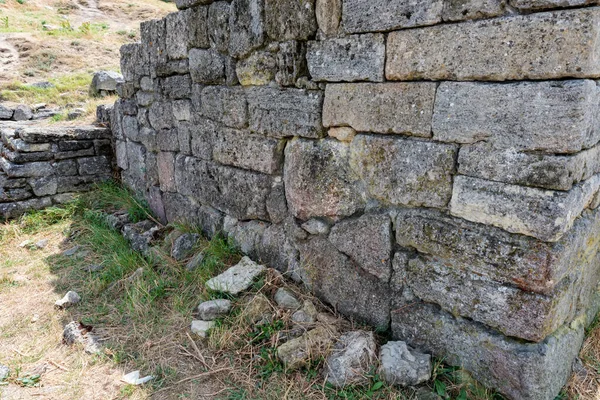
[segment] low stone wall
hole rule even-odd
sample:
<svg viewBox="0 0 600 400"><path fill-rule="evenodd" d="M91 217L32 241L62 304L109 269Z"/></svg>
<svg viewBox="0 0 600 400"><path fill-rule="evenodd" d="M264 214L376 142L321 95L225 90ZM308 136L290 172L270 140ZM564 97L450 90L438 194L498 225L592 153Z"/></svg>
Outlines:
<svg viewBox="0 0 600 400"><path fill-rule="evenodd" d="M484 1L314 0L180 0L180 11L142 25L142 42L122 47L122 70L125 79L112 118L117 160L125 182L146 197L157 215L165 221L183 220L200 225L209 236L222 231L235 239L245 253L304 282L343 314L393 332L394 337L470 370L477 379L514 399L553 399L567 379L583 339L584 327L596 310L594 301L600 274L598 251L600 236L599 88L595 79L600 78L600 7L560 8L593 2L540 0Z"/></svg>
<svg viewBox="0 0 600 400"><path fill-rule="evenodd" d="M61 204L73 199L73 194L91 189L95 183L112 178L113 172L112 160L111 129L103 127L86 126L88 127L43 127L1 128L2 144L0 148L0 219L14 218L29 210L40 209L56 204Z"/></svg>

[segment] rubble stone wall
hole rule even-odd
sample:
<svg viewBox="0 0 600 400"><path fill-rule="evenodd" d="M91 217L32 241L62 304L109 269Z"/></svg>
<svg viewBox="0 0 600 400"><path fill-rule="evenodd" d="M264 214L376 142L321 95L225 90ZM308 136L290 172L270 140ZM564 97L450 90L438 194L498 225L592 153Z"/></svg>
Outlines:
<svg viewBox="0 0 600 400"><path fill-rule="evenodd" d="M583 339L584 327L596 310L596 290L599 279L600 181L600 8L592 0L232 0L177 0L180 11L142 24L141 42L122 47L123 82L112 119L117 162L125 182L147 198L156 214L165 221L184 221L200 225L209 236L222 232L234 239L245 253L302 281L344 315L393 332L393 336L471 371L476 378L513 399L553 399L567 380Z"/></svg>
<svg viewBox="0 0 600 400"><path fill-rule="evenodd" d="M0 128L2 141L0 148L0 220L14 218L29 210L46 208L52 205L62 204L72 200L75 194L92 188L95 183L113 178L113 154L110 129L101 127L32 127L17 128Z"/></svg>

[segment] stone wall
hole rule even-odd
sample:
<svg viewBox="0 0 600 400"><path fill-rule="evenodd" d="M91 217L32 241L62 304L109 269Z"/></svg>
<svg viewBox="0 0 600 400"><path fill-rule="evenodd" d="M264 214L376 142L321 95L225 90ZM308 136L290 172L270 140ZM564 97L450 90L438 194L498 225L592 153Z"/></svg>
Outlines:
<svg viewBox="0 0 600 400"><path fill-rule="evenodd" d="M111 129L101 127L38 127L32 126L19 128L0 128L2 143L0 147L0 219L14 218L29 210L46 208L52 205L65 203L73 199L74 194L91 189L94 184L113 177L112 158Z"/></svg>
<svg viewBox="0 0 600 400"><path fill-rule="evenodd" d="M180 11L142 25L142 42L122 47L122 83L112 122L117 159L124 181L146 197L157 215L165 221L185 221L200 225L209 236L221 231L235 239L243 251L305 283L321 298L349 317L393 332L393 336L471 371L476 378L513 399L553 399L568 377L582 341L584 327L595 311L596 287L599 280L600 184L600 90L595 79L600 77L600 9L590 1L520 0L295 0L179 0Z"/></svg>

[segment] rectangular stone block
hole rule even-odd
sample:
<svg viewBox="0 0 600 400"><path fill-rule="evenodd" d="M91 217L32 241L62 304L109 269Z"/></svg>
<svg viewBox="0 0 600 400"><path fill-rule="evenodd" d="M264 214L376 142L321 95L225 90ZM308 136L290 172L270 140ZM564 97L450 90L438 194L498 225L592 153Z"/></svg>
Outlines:
<svg viewBox="0 0 600 400"><path fill-rule="evenodd" d="M188 22L188 18L186 18L186 12L176 12L168 14L165 18L166 28L166 47L169 59L183 59L187 57L188 47L188 39L190 35Z"/></svg>
<svg viewBox="0 0 600 400"><path fill-rule="evenodd" d="M5 141L6 146L14 151L21 152L46 152L51 150L52 145L49 143L44 143L34 144L28 143L18 138L15 139L11 138Z"/></svg>
<svg viewBox="0 0 600 400"><path fill-rule="evenodd" d="M485 142L460 147L461 148L458 160L458 174L465 175L495 181L520 185L567 191L571 189L573 185L587 179L600 172L600 146L596 146L573 155L555 155L535 153L522 153L512 149L498 149Z"/></svg>
<svg viewBox="0 0 600 400"><path fill-rule="evenodd" d="M432 305L413 300L408 300L406 305L392 312L392 330L394 338L405 341L411 346L438 357L443 357L446 363L462 367L471 373L475 379L487 386L495 388L510 399L553 400L567 381L572 371L572 365L579 352L584 336L583 320L562 327L543 341L538 343L529 343L509 338L490 330L481 324L461 318L456 318Z"/></svg>
<svg viewBox="0 0 600 400"><path fill-rule="evenodd" d="M600 77L600 9L595 8L541 13L509 17L492 21L468 22L392 32L388 36L386 74L388 80L487 80L501 81L508 80Z"/></svg>
<svg viewBox="0 0 600 400"><path fill-rule="evenodd" d="M193 82L205 84L221 84L225 83L225 58L214 50L192 49L189 53L189 64L190 72Z"/></svg>
<svg viewBox="0 0 600 400"><path fill-rule="evenodd" d="M245 128L248 123L248 107L246 99L246 92L240 87L222 87L210 86L203 89L201 93L201 113L206 117L230 127L240 129Z"/></svg>
<svg viewBox="0 0 600 400"><path fill-rule="evenodd" d="M22 128L18 130L19 137L28 143L32 144L47 143L52 141L67 140L83 140L106 139L111 139L112 133L110 129L105 127L85 126L81 126L79 127L32 127Z"/></svg>
<svg viewBox="0 0 600 400"><path fill-rule="evenodd" d="M54 157L54 153L50 152L23 153L10 151L4 147L0 147L0 155L10 162L18 164L22 164L31 162L46 161L52 160Z"/></svg>
<svg viewBox="0 0 600 400"><path fill-rule="evenodd" d="M343 38L309 42L307 52L308 69L314 81L344 82L363 81L380 82L384 80L385 49L385 39L383 34L366 34L362 35L354 35Z"/></svg>
<svg viewBox="0 0 600 400"><path fill-rule="evenodd" d="M166 29L166 23L164 18L159 20L153 20L142 22L140 25L140 31L142 48L142 52L146 54L148 58L149 70L150 76L153 78L157 76L157 72L158 66L163 65L167 63Z"/></svg>
<svg viewBox="0 0 600 400"><path fill-rule="evenodd" d="M175 153L169 152L159 152L157 155L157 163L160 186L160 189L164 192L175 192L177 191L175 179Z"/></svg>
<svg viewBox="0 0 600 400"><path fill-rule="evenodd" d="M25 200L32 197L32 194L30 190L22 188L14 188L12 189L8 188L0 187L0 203L9 202L13 202Z"/></svg>
<svg viewBox="0 0 600 400"><path fill-rule="evenodd" d="M151 105L149 109L148 116L149 122L152 128L157 131L164 129L169 129L173 124L174 117L172 107L170 102L163 101L159 102L156 102Z"/></svg>
<svg viewBox="0 0 600 400"><path fill-rule="evenodd" d="M342 20L345 31L349 33L355 33L379 31L388 31L398 29L435 24L441 22L441 17L444 4L444 0L423 0L419 1L403 0L344 0Z"/></svg>
<svg viewBox="0 0 600 400"><path fill-rule="evenodd" d="M276 41L297 40L306 40L313 36L317 28L315 13L315 0L301 0L297 1L279 0L265 0L265 30L269 37Z"/></svg>
<svg viewBox="0 0 600 400"><path fill-rule="evenodd" d="M44 197L42 198L38 198L21 201L17 202L3 203L0 204L0 218L5 219L15 218L31 210L38 210L52 206L52 201L50 197Z"/></svg>
<svg viewBox="0 0 600 400"><path fill-rule="evenodd" d="M531 237L509 233L501 229L451 217L437 211L420 209L407 209L398 211L396 226L396 240L400 246L415 249L419 252L441 259L445 265L456 270L462 270L495 281L517 287L525 291L549 295L554 289L568 274L574 262L578 263L583 262L590 252L589 241L595 237L600 226L600 214L597 210L585 213L575 223L573 227L560 241L553 243L543 242Z"/></svg>
<svg viewBox="0 0 600 400"><path fill-rule="evenodd" d="M422 137L431 137L431 123L436 93L436 83L387 83L375 84L371 83L333 84L327 85L323 109L323 125L327 127L340 126L349 126L360 132L387 133L403 134Z"/></svg>
<svg viewBox="0 0 600 400"><path fill-rule="evenodd" d="M519 186L490 181L472 177L458 176L454 177L454 186L450 208L451 214L471 221L496 226L511 232L535 237L541 240L553 242L558 241L572 226L574 221L589 205L600 187L600 174L593 177L575 186L569 192L559 192Z"/></svg>
<svg viewBox="0 0 600 400"><path fill-rule="evenodd" d="M41 177L50 175L54 172L50 162L33 162L21 165L12 163L0 156L0 167L9 178L36 177Z"/></svg>
<svg viewBox="0 0 600 400"><path fill-rule="evenodd" d="M112 171L111 163L108 157L104 156L99 156L95 157L89 157L81 158L77 159L78 166L78 170L80 175L110 175Z"/></svg>
<svg viewBox="0 0 600 400"><path fill-rule="evenodd" d="M200 7L195 7L190 10L184 11L186 19L185 23L188 25L189 33L187 40L188 48L210 48L210 42L208 32L208 6L198 6ZM207 4L213 1L205 2Z"/></svg>
<svg viewBox="0 0 600 400"><path fill-rule="evenodd" d="M349 164L350 160L350 145L329 138L319 141L296 139L288 143L285 150L285 159L284 174L285 190L289 208L293 215L302 220L307 220L314 217L327 217L337 219L346 216L350 216L365 207L366 197L360 184L358 175L352 171Z"/></svg>
<svg viewBox="0 0 600 400"><path fill-rule="evenodd" d="M180 99L189 98L191 94L191 90L192 82L190 75L176 75L164 78L162 81L162 93L167 97L173 99Z"/></svg>
<svg viewBox="0 0 600 400"><path fill-rule="evenodd" d="M208 161L212 160L213 146L218 131L224 128L213 121L203 118L199 118L192 127L190 125L191 145L191 153L196 157Z"/></svg>
<svg viewBox="0 0 600 400"><path fill-rule="evenodd" d="M441 208L446 207L452 195L452 175L455 169L454 162L458 148L453 145L374 135L357 135L351 145L350 165L362 180L368 191L370 197L376 199L382 203L396 206L401 205L419 207L434 207Z"/></svg>
<svg viewBox="0 0 600 400"><path fill-rule="evenodd" d="M264 4L264 0L232 0L229 23L229 34L230 38L229 45L229 54L233 57L238 58L242 58L247 55L253 50L261 46L265 39Z"/></svg>
<svg viewBox="0 0 600 400"><path fill-rule="evenodd" d="M58 189L58 182L56 176L45 176L47 177L33 178L29 179L28 183L32 190L35 196L40 197L52 195L56 194Z"/></svg>
<svg viewBox="0 0 600 400"><path fill-rule="evenodd" d="M433 135L436 140L448 142L467 143L486 141L500 148L514 148L518 150L537 151L552 153L573 153L595 145L600 139L600 131L598 111L600 107L600 90L593 80L568 80L560 81L524 82L500 84L443 82L438 88L433 119Z"/></svg>
<svg viewBox="0 0 600 400"><path fill-rule="evenodd" d="M225 128L218 130L214 141L213 152L213 159L218 162L224 164L238 167L268 174L274 174L281 171L283 159L283 151L285 144L284 140L279 140L232 129Z"/></svg>
<svg viewBox="0 0 600 400"><path fill-rule="evenodd" d="M503 15L505 12L505 4L508 2L504 0L446 0L444 3L444 8L442 14L442 19L445 21L459 21L473 19L491 18Z"/></svg>
<svg viewBox="0 0 600 400"><path fill-rule="evenodd" d="M310 138L318 138L323 136L324 130L322 123L322 112L323 96L322 92L296 89L279 89L271 87L253 87L245 89L248 100L248 108L250 123L250 130L256 133L278 138L298 136Z"/></svg>
<svg viewBox="0 0 600 400"><path fill-rule="evenodd" d="M111 175L94 176L96 175L90 175L86 176L79 176L57 177L57 193L71 193L88 191L92 189L95 184L111 179Z"/></svg>
<svg viewBox="0 0 600 400"><path fill-rule="evenodd" d="M162 151L170 151L175 152L179 151L179 138L178 133L176 129L164 129L157 132L156 137L156 141L158 149Z"/></svg>
<svg viewBox="0 0 600 400"><path fill-rule="evenodd" d="M210 44L210 46L214 48L221 53L227 53L229 48L229 32L230 4L224 1L218 1L211 4L208 11L208 18L207 27Z"/></svg>
<svg viewBox="0 0 600 400"><path fill-rule="evenodd" d="M190 196L203 204L207 204L235 218L244 220L257 219L268 221L269 217L266 208L266 200L271 190L272 178L267 175L212 163L191 157L178 156L176 160L175 177L178 192L185 196Z"/></svg>
<svg viewBox="0 0 600 400"><path fill-rule="evenodd" d="M591 5L595 5L599 4L599 0L510 0L511 5L519 10L530 11L545 9L563 7L573 7Z"/></svg>

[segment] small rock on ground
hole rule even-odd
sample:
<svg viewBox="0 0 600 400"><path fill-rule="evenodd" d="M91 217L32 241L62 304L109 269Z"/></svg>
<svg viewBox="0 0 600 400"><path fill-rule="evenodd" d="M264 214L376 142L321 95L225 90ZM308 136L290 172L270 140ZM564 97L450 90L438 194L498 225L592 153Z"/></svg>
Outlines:
<svg viewBox="0 0 600 400"><path fill-rule="evenodd" d="M47 239L44 239L40 240L35 243L35 247L39 249L42 249L46 247L48 243L48 241Z"/></svg>
<svg viewBox="0 0 600 400"><path fill-rule="evenodd" d="M194 320L191 324L191 331L202 338L206 338L208 334L209 331L214 327L216 323L214 321L210 321Z"/></svg>
<svg viewBox="0 0 600 400"><path fill-rule="evenodd" d="M324 372L328 382L334 386L339 388L349 385L356 385L367 384L370 379L366 376L377 361L376 344L373 333L369 331L352 331L342 335L334 347L333 353L326 360Z"/></svg>
<svg viewBox="0 0 600 400"><path fill-rule="evenodd" d="M192 271L198 268L203 263L205 256L206 255L202 252L201 252L197 254L186 264L186 270L191 271Z"/></svg>
<svg viewBox="0 0 600 400"><path fill-rule="evenodd" d="M212 290L236 295L248 289L252 284L255 278L262 274L266 269L265 267L254 262L248 257L244 257L238 264L230 268L223 273L213 278L206 282L207 287Z"/></svg>
<svg viewBox="0 0 600 400"><path fill-rule="evenodd" d="M100 270L104 269L104 266L95 264L91 264L84 267L83 268L84 271L92 273L102 271Z"/></svg>
<svg viewBox="0 0 600 400"><path fill-rule="evenodd" d="M262 294L257 294L247 303L242 312L242 318L248 323L252 324L256 324L262 321L265 321L271 318L273 313L271 304L267 297Z"/></svg>
<svg viewBox="0 0 600 400"><path fill-rule="evenodd" d="M62 299L58 300L55 302L55 306L61 309L74 305L80 302L82 300L81 299L77 292L73 291L68 291Z"/></svg>
<svg viewBox="0 0 600 400"><path fill-rule="evenodd" d="M181 261L190 256L191 252L192 252L194 247L200 239L200 235L187 233L182 235L175 240L171 252L171 256L178 261Z"/></svg>
<svg viewBox="0 0 600 400"><path fill-rule="evenodd" d="M299 310L294 313L291 318L293 322L300 324L310 324L315 323L318 315L317 309L311 301L306 300L303 305L302 309Z"/></svg>
<svg viewBox="0 0 600 400"><path fill-rule="evenodd" d="M200 303L197 309L200 319L206 321L211 321L223 316L227 315L230 311L232 307L231 301L226 299L219 299Z"/></svg>
<svg viewBox="0 0 600 400"><path fill-rule="evenodd" d="M7 378L9 378L8 377L10 373L10 369L6 366L0 364L0 382L1 382Z"/></svg>
<svg viewBox="0 0 600 400"><path fill-rule="evenodd" d="M76 343L79 343L83 345L86 352L90 354L97 354L101 352L101 345L97 337L91 332L91 328L80 323L80 322L73 321L65 326L63 333L63 343L67 345L72 345Z"/></svg>
<svg viewBox="0 0 600 400"><path fill-rule="evenodd" d="M278 357L284 364L287 370L293 370L307 366L309 362L327 354L333 344L336 333L335 328L322 325L312 330L307 332L300 337L289 341L283 344L277 348L277 353Z"/></svg>
<svg viewBox="0 0 600 400"><path fill-rule="evenodd" d="M279 288L276 293L274 297L275 301L279 307L288 310L292 310L294 311L299 309L303 306L300 302L292 292L284 288Z"/></svg>
<svg viewBox="0 0 600 400"><path fill-rule="evenodd" d="M414 386L427 381L431 378L432 365L431 364L431 356L426 354L420 353L409 348L405 342L399 341L394 342L389 342L381 347L380 354L380 364L379 373L386 382L391 385L408 386Z"/></svg>
<svg viewBox="0 0 600 400"><path fill-rule="evenodd" d="M79 251L80 247L79 246L75 246L71 248L64 251L63 251L62 255L65 256L69 257L74 255Z"/></svg>

